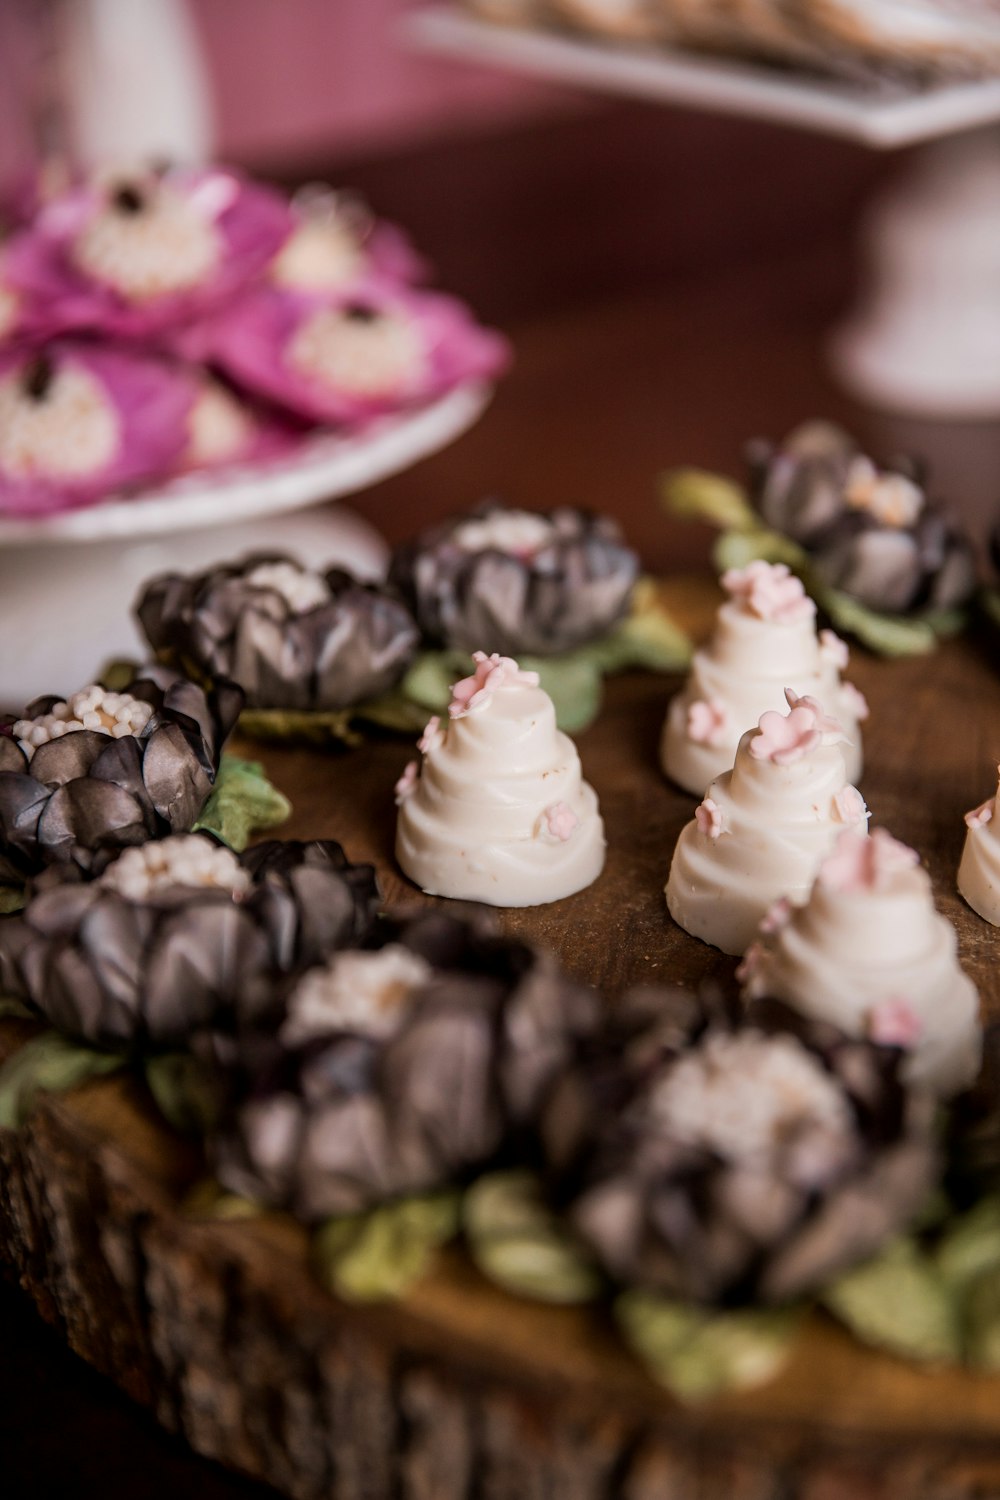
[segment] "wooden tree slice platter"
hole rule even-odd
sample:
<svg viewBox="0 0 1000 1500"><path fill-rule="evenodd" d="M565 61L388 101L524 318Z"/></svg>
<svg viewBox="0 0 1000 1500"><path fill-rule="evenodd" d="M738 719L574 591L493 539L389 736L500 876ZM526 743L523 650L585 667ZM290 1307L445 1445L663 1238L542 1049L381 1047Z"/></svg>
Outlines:
<svg viewBox="0 0 1000 1500"><path fill-rule="evenodd" d="M267 1480L297 1500L797 1500L960 1500L1000 1495L1000 1378L913 1367L864 1350L817 1316L781 1375L766 1386L691 1410L680 1407L648 1378L597 1313L543 1307L512 1299L484 1281L458 1253L448 1255L400 1304L360 1308L338 1303L310 1277L305 1231L280 1215L239 1223L194 1220L177 1206L202 1169L197 1153L160 1125L136 1083L118 1077L43 1102L24 1131L0 1133L0 1261L72 1347L203 1453ZM602 718L578 740L586 774L598 791L610 841L607 871L591 889L554 906L500 915L506 930L554 946L572 972L614 993L636 980L729 979L735 963L677 930L665 915L662 890L676 836L694 803L662 781L656 743L672 681L638 674L610 683ZM961 955L991 1014L1000 1014L999 934L966 909L953 889L967 810L993 791L1000 746L1000 688L986 643L955 642L931 658L886 663L857 655L850 674L871 701L863 791L878 823L919 848L932 874L940 906L958 927ZM353 859L376 862L389 904L427 902L394 870L392 786L410 752L389 740L343 754L249 746L296 803L289 836L339 838ZM716 597L709 585L688 580L667 589L675 610L696 634L707 628ZM0 1022L0 1056L16 1049L32 1028Z"/></svg>

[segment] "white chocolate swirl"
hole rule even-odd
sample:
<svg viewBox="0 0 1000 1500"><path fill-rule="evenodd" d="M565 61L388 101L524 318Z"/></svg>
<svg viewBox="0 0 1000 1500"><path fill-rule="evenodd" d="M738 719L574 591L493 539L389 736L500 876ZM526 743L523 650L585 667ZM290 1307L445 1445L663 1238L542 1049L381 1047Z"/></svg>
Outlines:
<svg viewBox="0 0 1000 1500"><path fill-rule="evenodd" d="M859 816L845 824L836 800L848 785L840 745L823 743L791 764L781 765L769 759L755 759L748 748L760 731L754 729L742 735L733 769L711 782L705 797L716 809L716 834L700 826L697 818L683 828L676 845L666 888L667 906L675 921L691 934L733 955L741 954L753 939L763 916L781 896L798 903L806 900L818 867L846 825L863 834L867 831L867 813L858 793Z"/></svg>
<svg viewBox="0 0 1000 1500"><path fill-rule="evenodd" d="M557 730L552 702L542 689L521 684L495 686L485 707L450 720L443 732L430 737L419 778L401 803L395 853L404 872L428 893L506 906L531 906L560 899L588 886L604 868L605 840L595 792L583 779L574 742Z"/></svg>
<svg viewBox="0 0 1000 1500"><path fill-rule="evenodd" d="M695 654L688 682L670 703L661 741L661 761L666 774L686 790L700 796L711 780L733 765L740 738L768 710L785 712L785 689L791 687L799 694L816 698L842 725L849 741L840 748L849 781L857 781L862 767L861 736L851 693L843 688L832 654L822 652L811 614L791 621L763 620L751 612L741 601L733 599L720 606L712 639ZM724 712L724 727L713 743L700 743L689 734L688 711L697 702L718 705Z"/></svg>

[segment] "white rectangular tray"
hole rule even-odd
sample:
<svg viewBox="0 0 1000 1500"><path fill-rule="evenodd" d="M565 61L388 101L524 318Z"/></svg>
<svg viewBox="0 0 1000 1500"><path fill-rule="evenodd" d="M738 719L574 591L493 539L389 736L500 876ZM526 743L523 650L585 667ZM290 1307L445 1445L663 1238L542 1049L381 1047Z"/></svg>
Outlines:
<svg viewBox="0 0 1000 1500"><path fill-rule="evenodd" d="M508 68L558 82L711 111L761 119L847 138L874 148L895 148L1000 121L1000 79L938 84L921 89L889 84L868 87L833 79L812 78L740 60L706 58L660 48L619 45L534 29L499 26L462 13L447 5L431 5L414 11L403 24L409 42L426 50Z"/></svg>

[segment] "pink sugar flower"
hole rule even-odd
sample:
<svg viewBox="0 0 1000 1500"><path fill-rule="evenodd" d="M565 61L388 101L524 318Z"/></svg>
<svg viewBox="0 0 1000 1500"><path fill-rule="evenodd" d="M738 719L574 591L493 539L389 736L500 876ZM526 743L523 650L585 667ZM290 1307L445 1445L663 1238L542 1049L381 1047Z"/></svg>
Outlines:
<svg viewBox="0 0 1000 1500"><path fill-rule="evenodd" d="M842 710L851 717L860 722L868 719L870 710L864 694L853 684L849 682L845 682L840 685L839 700Z"/></svg>
<svg viewBox="0 0 1000 1500"><path fill-rule="evenodd" d="M786 717L775 711L767 711L760 718L757 732L748 743L751 757L758 760L768 760L779 766L792 765L823 744L823 736L818 726L818 717L814 708L801 704L791 709Z"/></svg>
<svg viewBox="0 0 1000 1500"><path fill-rule="evenodd" d="M475 671L472 675L454 684L451 689L452 697L449 707L449 714L452 719L464 717L469 713L484 709L491 701L493 692L504 686L517 686L538 687L539 677L537 672L521 670L513 659L493 652L489 657L482 651L473 652L473 659L476 664Z"/></svg>
<svg viewBox="0 0 1000 1500"><path fill-rule="evenodd" d="M820 866L818 880L828 890L844 893L858 893L882 888L892 875L912 868L920 862L917 852L893 838L884 829L877 829L869 836L845 829L838 837L834 851Z"/></svg>
<svg viewBox="0 0 1000 1500"><path fill-rule="evenodd" d="M700 832L713 839L717 839L723 831L723 819L722 810L712 798L706 797L696 810L695 815L697 826Z"/></svg>
<svg viewBox="0 0 1000 1500"><path fill-rule="evenodd" d="M846 669L849 662L849 649L846 642L830 629L826 628L819 632L819 643L821 657L829 664L839 671Z"/></svg>
<svg viewBox="0 0 1000 1500"><path fill-rule="evenodd" d="M418 763L414 760L409 762L395 785L395 797L396 805L400 806L415 790L419 777Z"/></svg>
<svg viewBox="0 0 1000 1500"><path fill-rule="evenodd" d="M823 738L824 744L843 743L847 738L839 721L834 717L827 714L818 700L808 695L798 695L792 688L786 688L783 693L790 709L805 708L814 713L816 721L816 728Z"/></svg>
<svg viewBox="0 0 1000 1500"><path fill-rule="evenodd" d="M863 798L858 790L853 785L846 785L832 797L832 816L834 820L849 825L854 825L870 815Z"/></svg>
<svg viewBox="0 0 1000 1500"><path fill-rule="evenodd" d="M976 808L964 814L964 821L969 829L984 827L992 820L994 809L994 798L985 801Z"/></svg>
<svg viewBox="0 0 1000 1500"><path fill-rule="evenodd" d="M764 954L763 945L755 939L748 947L735 971L735 978L740 984L749 981L759 966Z"/></svg>
<svg viewBox="0 0 1000 1500"><path fill-rule="evenodd" d="M749 610L763 620L781 624L792 624L815 614L815 605L806 593L801 580L792 573L786 564L755 560L742 569L730 569L722 577L722 585L734 598L742 601Z"/></svg>
<svg viewBox="0 0 1000 1500"><path fill-rule="evenodd" d="M911 1048L919 1042L924 1030L923 1022L915 1013L909 1001L902 996L892 996L871 1007L868 1016L868 1033L871 1040L879 1045L903 1048Z"/></svg>
<svg viewBox="0 0 1000 1500"><path fill-rule="evenodd" d="M773 935L786 926L791 917L792 911L792 904L787 897L780 897L772 904L760 922L759 929L762 934Z"/></svg>
<svg viewBox="0 0 1000 1500"><path fill-rule="evenodd" d="M427 722L417 743L417 747L423 754L427 754L442 738L440 731L440 716L434 715Z"/></svg>
<svg viewBox="0 0 1000 1500"><path fill-rule="evenodd" d="M687 730L689 739L693 742L713 747L721 745L725 739L727 730L728 716L724 705L717 700L696 700L689 705L687 712Z"/></svg>
<svg viewBox="0 0 1000 1500"><path fill-rule="evenodd" d="M564 802L557 802L546 809L544 814L547 831L553 837L564 842L570 838L578 825L578 817L570 807Z"/></svg>

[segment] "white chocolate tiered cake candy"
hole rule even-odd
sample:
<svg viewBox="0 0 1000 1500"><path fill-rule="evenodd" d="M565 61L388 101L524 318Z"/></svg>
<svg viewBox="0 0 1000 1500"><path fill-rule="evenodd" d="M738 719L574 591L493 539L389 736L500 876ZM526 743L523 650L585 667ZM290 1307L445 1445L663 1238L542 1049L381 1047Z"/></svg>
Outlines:
<svg viewBox="0 0 1000 1500"><path fill-rule="evenodd" d="M403 871L427 893L512 907L532 906L560 899L586 887L600 874L606 853L603 826L593 788L583 781L576 745L556 728L554 706L533 672L521 672L512 659L476 652L476 674L455 685L446 726L432 718L419 743L423 762L410 762L396 789L400 806L395 854Z"/></svg>
<svg viewBox="0 0 1000 1500"><path fill-rule="evenodd" d="M919 864L916 852L878 828L865 840L848 831L841 834L835 850L822 865L807 904L779 913L761 940L749 949L743 962L744 998L768 996L783 1000L808 1016L832 1023L848 1033L903 1047L910 1053L903 1076L948 1097L973 1081L980 1065L982 1044L978 991L957 963L955 929L933 906L930 876Z"/></svg>
<svg viewBox="0 0 1000 1500"><path fill-rule="evenodd" d="M998 813L998 793L964 816L968 829L957 879L959 892L974 911L993 925L1000 925L1000 817Z"/></svg>
<svg viewBox="0 0 1000 1500"><path fill-rule="evenodd" d="M849 781L856 781L861 773L862 751L859 721L867 716L867 705L857 689L839 679L848 659L847 646L830 631L815 632L815 606L802 585L784 565L753 561L745 569L728 571L721 580L730 597L719 609L712 639L696 653L687 684L671 702L661 739L661 760L665 774L687 790L700 796L711 780L732 766L742 734L754 726L764 711L783 711L785 687L816 699L842 726L848 741L841 747Z"/></svg>
<svg viewBox="0 0 1000 1500"><path fill-rule="evenodd" d="M788 692L789 714L763 713L758 728L746 732L740 741L733 769L712 781L694 819L682 830L675 849L665 894L670 915L687 931L731 954L741 954L752 940L762 919L780 897L799 903L807 897L819 865L846 826L863 835L867 830L868 811L860 794L846 779L840 724L825 715L817 701Z"/></svg>

